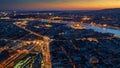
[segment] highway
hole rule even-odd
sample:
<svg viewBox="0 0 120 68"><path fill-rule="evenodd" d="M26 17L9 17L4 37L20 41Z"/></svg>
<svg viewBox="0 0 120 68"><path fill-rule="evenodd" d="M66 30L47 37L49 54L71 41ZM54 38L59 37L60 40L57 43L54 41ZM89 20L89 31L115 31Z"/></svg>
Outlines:
<svg viewBox="0 0 120 68"><path fill-rule="evenodd" d="M28 41L32 44L25 48L23 47L19 47L23 50L18 50L13 54L11 54L9 58L8 58L4 61L0 63L0 68L8 68L15 67L13 66L17 64L15 63L17 63L22 59L32 52L36 47L40 47L40 49L39 49L42 53L42 60L40 61L44 61L43 62L40 68L52 68L51 61L50 52L49 43L51 42L49 38L45 36L43 36L39 34L28 29L26 29L26 28L16 24L16 23L13 24L20 28L30 33L30 34L34 34L36 36L44 38L40 40L43 40L43 42L42 42L39 40ZM23 41L19 39L16 40L11 40L12 41L16 41L14 42L19 41ZM21 45L23 44L27 44L27 42L22 42ZM8 40L10 39L0 39L3 40Z"/></svg>
<svg viewBox="0 0 120 68"><path fill-rule="evenodd" d="M17 50L19 51L9 57L8 59L1 63L0 62L0 67L4 68L4 67L8 68L13 66L14 64L15 66L15 62L16 63L21 60L21 59L25 57L31 52L32 52L32 50L37 46L33 44L27 47L28 48L21 50Z"/></svg>
<svg viewBox="0 0 120 68"><path fill-rule="evenodd" d="M41 35L28 29L26 29L26 28L16 24L16 22L13 24L20 28L26 31L39 37L43 37L43 39L44 43L42 45L38 44L36 45L40 46L42 52L43 58L43 68L51 68L52 67L51 63L50 50L49 46L50 40L48 37L44 36ZM38 43L37 41L36 43Z"/></svg>

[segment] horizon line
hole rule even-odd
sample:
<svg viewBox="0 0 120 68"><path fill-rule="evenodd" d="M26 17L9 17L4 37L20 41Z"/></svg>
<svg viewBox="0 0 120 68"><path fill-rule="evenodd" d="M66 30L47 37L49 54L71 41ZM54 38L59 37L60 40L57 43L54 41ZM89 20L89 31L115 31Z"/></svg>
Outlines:
<svg viewBox="0 0 120 68"><path fill-rule="evenodd" d="M10 9L0 9L0 11L92 11L99 10L112 9L120 9L120 8L109 8L97 9L12 9L8 8Z"/></svg>

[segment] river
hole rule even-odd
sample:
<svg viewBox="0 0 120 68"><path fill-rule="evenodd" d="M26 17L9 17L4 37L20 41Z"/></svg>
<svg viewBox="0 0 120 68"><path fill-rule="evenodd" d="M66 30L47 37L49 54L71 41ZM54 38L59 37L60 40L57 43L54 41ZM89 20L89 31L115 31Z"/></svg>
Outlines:
<svg viewBox="0 0 120 68"><path fill-rule="evenodd" d="M83 26L87 28L85 29L93 29L95 31L105 33L111 33L115 35L116 36L120 37L120 30L118 29L106 28L101 27L97 26L93 26L87 25L84 24Z"/></svg>

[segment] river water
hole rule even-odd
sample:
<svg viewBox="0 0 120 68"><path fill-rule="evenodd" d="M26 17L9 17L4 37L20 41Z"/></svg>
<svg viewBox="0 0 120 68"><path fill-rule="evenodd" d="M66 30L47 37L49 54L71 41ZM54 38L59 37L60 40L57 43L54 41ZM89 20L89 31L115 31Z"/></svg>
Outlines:
<svg viewBox="0 0 120 68"><path fill-rule="evenodd" d="M105 33L111 33L115 35L116 36L120 37L120 30L116 29L109 28L105 28L97 26L84 25L83 26L87 28L85 29L93 29L95 31Z"/></svg>

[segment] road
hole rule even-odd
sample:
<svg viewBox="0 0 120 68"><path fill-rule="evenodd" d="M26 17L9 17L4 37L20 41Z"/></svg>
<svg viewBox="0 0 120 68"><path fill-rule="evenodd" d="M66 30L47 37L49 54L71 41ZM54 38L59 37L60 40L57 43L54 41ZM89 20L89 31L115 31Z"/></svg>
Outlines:
<svg viewBox="0 0 120 68"><path fill-rule="evenodd" d="M43 39L44 43L42 45L38 44L39 47L40 45L43 57L43 68L51 68L52 67L51 63L50 50L49 46L50 40L48 37L44 36L41 35L28 29L26 29L26 28L16 24L16 23L13 24L20 28L26 31L39 37L43 37Z"/></svg>
<svg viewBox="0 0 120 68"><path fill-rule="evenodd" d="M73 65L73 68L76 68L76 66L74 62L73 61L70 56L64 48L63 46L60 46L61 48L64 52L67 57L72 65Z"/></svg>

